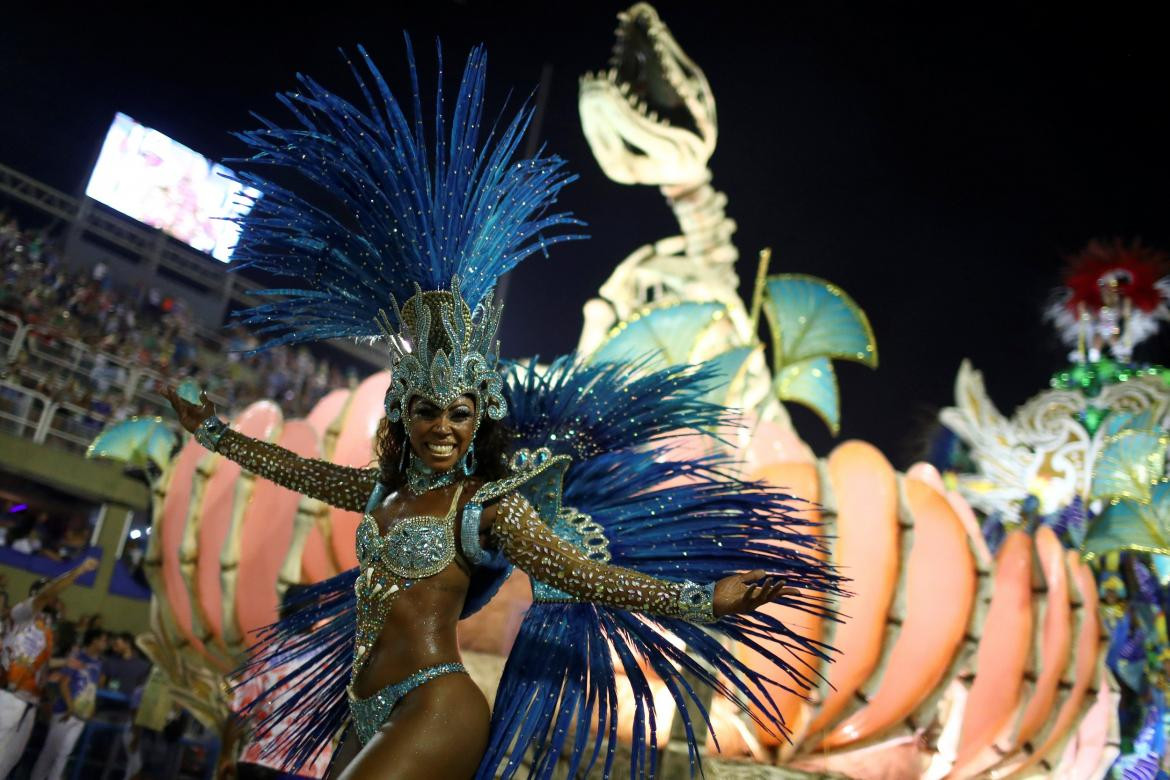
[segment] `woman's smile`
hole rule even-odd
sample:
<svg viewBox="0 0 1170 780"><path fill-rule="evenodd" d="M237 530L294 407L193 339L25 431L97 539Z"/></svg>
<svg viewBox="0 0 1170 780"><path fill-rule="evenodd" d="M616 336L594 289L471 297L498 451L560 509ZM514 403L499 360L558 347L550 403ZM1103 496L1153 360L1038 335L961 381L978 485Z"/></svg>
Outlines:
<svg viewBox="0 0 1170 780"><path fill-rule="evenodd" d="M475 398L470 395L462 395L445 408L441 408L429 400L415 397L408 406L410 416L409 437L411 446L415 454L429 470L442 472L454 468L468 451L474 438L477 420Z"/></svg>

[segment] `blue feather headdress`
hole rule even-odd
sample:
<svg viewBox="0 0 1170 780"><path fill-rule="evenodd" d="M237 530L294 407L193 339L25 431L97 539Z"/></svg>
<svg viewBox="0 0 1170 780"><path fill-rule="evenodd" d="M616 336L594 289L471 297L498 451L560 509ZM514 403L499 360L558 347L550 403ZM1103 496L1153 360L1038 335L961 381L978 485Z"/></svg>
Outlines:
<svg viewBox="0 0 1170 780"><path fill-rule="evenodd" d="M582 223L565 212L547 213L563 187L575 179L556 155L515 159L533 113L526 103L500 131L499 117L481 144L486 54L481 46L469 54L449 123L444 114L441 48L433 132L429 149L414 53L407 35L406 46L412 89L410 119L363 48L357 48L370 77L350 63L365 105L360 107L329 91L310 78L298 74L300 89L277 96L297 121L287 129L257 116L264 128L235 134L254 151L240 162L294 171L312 186L308 197L247 169L237 176L241 183L262 193L248 214L237 219L242 231L233 256L237 268L250 267L299 280L296 287L263 290L257 294L278 299L238 312L239 319L267 338L260 348L331 338L388 338L394 365L413 354L397 375L386 400L388 415L397 420L412 395L421 395L439 404L463 393L477 395L477 408L498 419L506 412L496 373L495 333L500 311L489 298L498 278L527 257L556 243L585 237L557 230Z"/></svg>

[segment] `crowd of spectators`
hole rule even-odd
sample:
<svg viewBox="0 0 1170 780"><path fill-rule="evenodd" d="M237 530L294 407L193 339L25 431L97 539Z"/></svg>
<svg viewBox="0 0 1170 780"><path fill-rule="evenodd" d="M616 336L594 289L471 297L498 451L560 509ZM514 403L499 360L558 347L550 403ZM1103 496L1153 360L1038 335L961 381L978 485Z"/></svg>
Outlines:
<svg viewBox="0 0 1170 780"><path fill-rule="evenodd" d="M60 597L79 577L96 568L97 561L90 558L68 573L52 581L38 580L25 598L9 607L9 597L0 580L0 738L0 776L21 776L26 769L33 780L62 777L81 735L91 720L106 724L109 732L124 734L121 762L127 768L126 777L134 776L142 763L130 739L135 711L150 673L151 663L140 654L131 634L105 631L99 614L82 616L78 621L68 621ZM88 756L103 764L104 756ZM104 753L118 747L107 743Z"/></svg>
<svg viewBox="0 0 1170 780"><path fill-rule="evenodd" d="M27 508L25 504L6 497L0 497L0 547L8 547L15 551L29 555L40 555L58 562L73 560L87 551L93 530L92 522L84 511L69 513L52 512L36 506Z"/></svg>
<svg viewBox="0 0 1170 780"><path fill-rule="evenodd" d="M287 417L304 416L328 390L352 383L354 376L303 348L279 347L254 355L245 354L258 343L253 335L238 326L222 337L198 328L187 303L152 286L120 283L102 261L85 270L72 269L62 262L60 243L45 230L23 229L14 218L0 213L0 310L34 326L27 335L28 347L0 369L0 378L34 389L57 402L66 402L89 411L102 422L136 415L160 413L157 384L192 379L232 413L263 397L278 401ZM36 353L60 351L67 342L88 352L84 372L63 371L36 359ZM129 386L135 366L144 370L135 388Z"/></svg>

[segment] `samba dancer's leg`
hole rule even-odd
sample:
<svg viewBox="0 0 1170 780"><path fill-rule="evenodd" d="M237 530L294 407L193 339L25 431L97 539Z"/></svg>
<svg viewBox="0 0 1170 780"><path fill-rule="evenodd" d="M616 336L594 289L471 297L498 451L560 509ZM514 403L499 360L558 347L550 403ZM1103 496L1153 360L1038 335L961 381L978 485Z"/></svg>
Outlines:
<svg viewBox="0 0 1170 780"><path fill-rule="evenodd" d="M400 780L420 780L473 778L488 744L490 710L484 695L468 674L444 674L407 693L395 707L386 723L338 777L342 780L379 780L390 777Z"/></svg>

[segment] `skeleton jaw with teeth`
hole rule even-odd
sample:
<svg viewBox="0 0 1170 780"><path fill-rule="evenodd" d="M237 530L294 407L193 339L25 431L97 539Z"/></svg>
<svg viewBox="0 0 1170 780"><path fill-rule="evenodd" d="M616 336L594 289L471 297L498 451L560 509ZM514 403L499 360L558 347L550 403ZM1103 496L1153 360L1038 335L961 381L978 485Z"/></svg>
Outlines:
<svg viewBox="0 0 1170 780"><path fill-rule="evenodd" d="M686 301L717 301L726 305L734 344L755 342L748 315L738 291L739 281L734 268L739 253L731 240L737 226L725 213L726 197L711 186L708 164L718 139L714 98L704 73L683 51L655 10L647 3L639 3L621 13L609 69L582 77L579 104L583 130L592 152L607 176L620 183L658 186L677 217L682 233L634 250L613 272L584 310L585 320L577 351L587 355L600 345L616 322L628 320L649 303L664 304Z"/></svg>
<svg viewBox="0 0 1170 780"><path fill-rule="evenodd" d="M704 74L679 46L653 7L640 3L619 14L616 41L608 70L588 74L581 78L579 104L583 130L591 149L607 176L620 183L664 186L697 185L709 179L707 164L718 140L714 100Z"/></svg>

